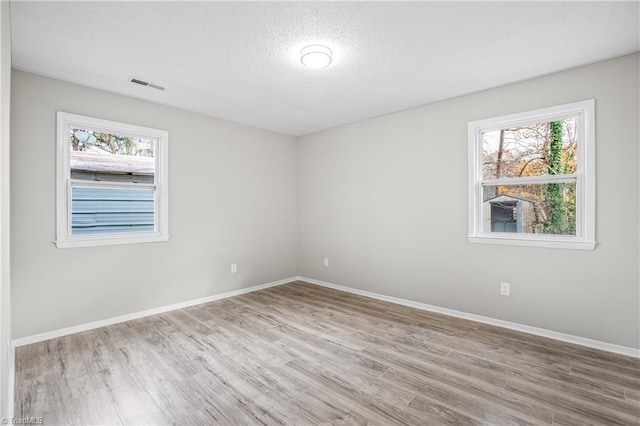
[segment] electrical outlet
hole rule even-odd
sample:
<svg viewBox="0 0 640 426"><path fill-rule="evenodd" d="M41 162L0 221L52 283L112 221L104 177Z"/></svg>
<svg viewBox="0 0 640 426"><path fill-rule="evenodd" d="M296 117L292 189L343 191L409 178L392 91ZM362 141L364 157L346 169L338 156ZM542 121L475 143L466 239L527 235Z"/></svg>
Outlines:
<svg viewBox="0 0 640 426"><path fill-rule="evenodd" d="M500 286L500 294L503 296L510 296L510 284L508 283L501 283Z"/></svg>
<svg viewBox="0 0 640 426"><path fill-rule="evenodd" d="M328 268L329 266L329 260L328 258L324 258L324 263L323 261L324 267Z"/></svg>
<svg viewBox="0 0 640 426"><path fill-rule="evenodd" d="M236 273L237 271L237 264L231 264L231 273Z"/></svg>

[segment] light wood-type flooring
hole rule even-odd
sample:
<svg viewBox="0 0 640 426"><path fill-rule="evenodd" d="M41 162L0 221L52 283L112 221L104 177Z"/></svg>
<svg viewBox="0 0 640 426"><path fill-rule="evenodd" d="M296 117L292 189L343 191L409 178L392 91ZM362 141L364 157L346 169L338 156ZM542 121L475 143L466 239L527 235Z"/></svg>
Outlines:
<svg viewBox="0 0 640 426"><path fill-rule="evenodd" d="M431 313L304 283L299 282L16 348L16 417L43 417L44 424L120 424L241 425L268 424L323 425L361 424L390 425L485 424L634 425L640 422L640 360L452 317Z"/></svg>

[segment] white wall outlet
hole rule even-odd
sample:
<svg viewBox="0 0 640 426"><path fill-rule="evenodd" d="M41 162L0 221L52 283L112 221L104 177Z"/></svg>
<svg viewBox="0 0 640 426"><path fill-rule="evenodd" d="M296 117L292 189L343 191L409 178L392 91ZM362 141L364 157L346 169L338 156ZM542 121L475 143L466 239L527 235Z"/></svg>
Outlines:
<svg viewBox="0 0 640 426"><path fill-rule="evenodd" d="M510 283L501 283L500 286L500 294L503 296L510 296Z"/></svg>
<svg viewBox="0 0 640 426"><path fill-rule="evenodd" d="M235 264L231 264L231 273L236 273L237 271L237 264L233 263Z"/></svg>
<svg viewBox="0 0 640 426"><path fill-rule="evenodd" d="M323 263L324 267L327 267L328 269L329 265L329 260L328 258L324 258Z"/></svg>

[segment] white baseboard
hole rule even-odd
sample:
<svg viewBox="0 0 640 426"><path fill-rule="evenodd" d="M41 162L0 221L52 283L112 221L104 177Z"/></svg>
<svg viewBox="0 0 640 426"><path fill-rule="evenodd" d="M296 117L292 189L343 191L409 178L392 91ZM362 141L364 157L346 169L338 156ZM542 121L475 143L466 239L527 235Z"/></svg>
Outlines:
<svg viewBox="0 0 640 426"><path fill-rule="evenodd" d="M474 321L545 337L561 341L633 357L640 358L640 349L618 345L554 331L483 316L413 301L357 289L305 277L297 277L298 280L363 296L410 307Z"/></svg>
<svg viewBox="0 0 640 426"><path fill-rule="evenodd" d="M175 310L187 307L223 299L248 293L296 281L299 277L293 277L281 280L259 285L228 292L191 300L128 314L69 327L42 333L12 340L12 347L17 347L51 339L94 329L119 323Z"/></svg>

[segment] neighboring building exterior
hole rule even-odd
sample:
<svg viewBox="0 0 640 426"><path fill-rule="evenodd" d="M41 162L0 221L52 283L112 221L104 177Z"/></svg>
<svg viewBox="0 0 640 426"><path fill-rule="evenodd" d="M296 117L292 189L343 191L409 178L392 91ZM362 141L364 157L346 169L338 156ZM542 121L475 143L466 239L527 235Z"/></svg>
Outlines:
<svg viewBox="0 0 640 426"><path fill-rule="evenodd" d="M484 232L498 232L535 233L536 218L534 201L508 195L499 195L484 201L483 206L483 228Z"/></svg>

